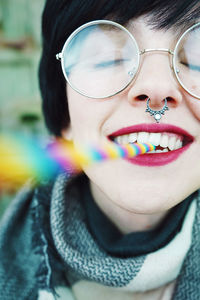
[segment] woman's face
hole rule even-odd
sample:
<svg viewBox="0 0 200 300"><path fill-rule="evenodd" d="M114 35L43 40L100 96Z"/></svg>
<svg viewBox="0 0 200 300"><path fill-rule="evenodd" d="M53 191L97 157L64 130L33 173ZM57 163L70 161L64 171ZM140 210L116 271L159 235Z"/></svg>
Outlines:
<svg viewBox="0 0 200 300"><path fill-rule="evenodd" d="M189 95L179 84L176 80L171 67L169 54L165 52L152 52L142 56L142 62L136 80L122 92L117 95L107 99L90 99L79 94L67 85L68 102L71 123L69 128L63 132L65 136L71 136L75 144L102 144L111 136L125 135L125 137L117 139L119 143L127 142L131 138L130 134L132 133L148 142L150 134L155 133L154 137L160 144L163 139L173 150L173 145L183 139L183 134L193 140L189 146L165 153L146 154L138 159L131 161L120 159L98 163L84 169L91 182L94 199L102 198L112 202L126 210L130 210L136 213L151 214L167 210L175 205L200 187L200 101ZM149 48L169 48L173 50L178 38L177 30L153 30L144 22L146 18L142 17L129 23L128 29L134 36L140 49ZM150 114L145 112L147 105L147 98L150 98L150 105L152 109L159 110L163 105L164 99L168 98L169 111L166 111L160 122L156 123L154 119Z"/></svg>

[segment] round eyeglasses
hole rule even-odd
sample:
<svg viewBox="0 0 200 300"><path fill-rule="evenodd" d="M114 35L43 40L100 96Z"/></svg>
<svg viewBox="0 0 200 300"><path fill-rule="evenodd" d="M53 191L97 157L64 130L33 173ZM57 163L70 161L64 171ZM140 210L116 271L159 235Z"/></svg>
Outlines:
<svg viewBox="0 0 200 300"><path fill-rule="evenodd" d="M125 28L121 25L115 22L107 20L98 20L84 24L73 32L66 41L63 47L62 52L56 55L57 59L61 60L62 69L65 77L70 86L80 94L90 98L106 98L117 94L124 90L135 78L139 68L141 55L150 52L155 51L168 52L172 57L172 62L173 70L177 79L180 84L189 94L200 100L200 23L195 24L183 33L179 39L173 51L169 49L157 48L159 49L149 49L139 50L137 43L133 35Z"/></svg>

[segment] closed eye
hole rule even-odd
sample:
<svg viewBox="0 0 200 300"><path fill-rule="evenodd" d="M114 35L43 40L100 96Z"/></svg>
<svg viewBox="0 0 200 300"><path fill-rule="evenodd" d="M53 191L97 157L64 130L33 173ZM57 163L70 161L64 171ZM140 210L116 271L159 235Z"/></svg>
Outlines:
<svg viewBox="0 0 200 300"><path fill-rule="evenodd" d="M115 59L117 60L113 60L103 61L99 63L95 64L95 66L93 67L98 68L104 68L116 66L122 65L124 62L131 61L128 59Z"/></svg>
<svg viewBox="0 0 200 300"><path fill-rule="evenodd" d="M200 66L198 65L196 65L184 62L181 62L181 64L185 66L191 70L200 72Z"/></svg>

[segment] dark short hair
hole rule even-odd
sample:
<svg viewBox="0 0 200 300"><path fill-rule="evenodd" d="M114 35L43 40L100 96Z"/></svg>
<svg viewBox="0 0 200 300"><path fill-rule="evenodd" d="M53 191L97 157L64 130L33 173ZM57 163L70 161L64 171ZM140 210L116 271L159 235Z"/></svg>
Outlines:
<svg viewBox="0 0 200 300"><path fill-rule="evenodd" d="M42 18L42 34L43 48L39 70L39 80L42 99L42 104L44 116L47 128L53 134L57 136L61 136L61 130L65 128L69 125L69 117L66 90L66 82L63 76L60 63L56 60L55 55L60 52L67 38L76 28L89 21L100 19L104 19L109 17L121 24L125 24L131 19L145 14L149 14L149 22L156 28L169 28L172 26L180 26L196 20L200 17L200 9L199 0L81 0L46 0Z"/></svg>

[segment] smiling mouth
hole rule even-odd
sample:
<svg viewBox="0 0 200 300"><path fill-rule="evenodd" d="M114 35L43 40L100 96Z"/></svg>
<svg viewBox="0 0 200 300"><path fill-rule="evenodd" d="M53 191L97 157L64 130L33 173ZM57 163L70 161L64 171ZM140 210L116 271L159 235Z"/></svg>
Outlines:
<svg viewBox="0 0 200 300"><path fill-rule="evenodd" d="M164 153L180 149L192 142L192 138L188 136L179 134L177 134L170 132L147 132L143 131L145 132L137 132L126 134L115 136L110 136L110 139L114 142L120 145L122 145L134 143L150 143L157 147L156 148L156 149L148 153Z"/></svg>
<svg viewBox="0 0 200 300"><path fill-rule="evenodd" d="M179 127L173 125L167 124L139 124L132 126L123 128L114 132L108 136L109 140L120 145L135 143L150 143L157 147L154 150L148 153L131 158L127 159L130 163L137 164L143 166L160 166L168 164L178 159L179 156L187 150L194 141L194 137L185 130Z"/></svg>

